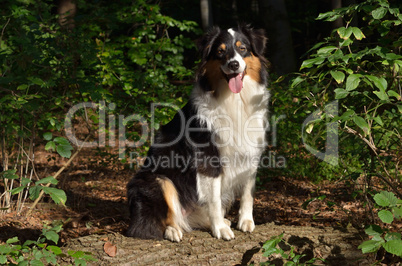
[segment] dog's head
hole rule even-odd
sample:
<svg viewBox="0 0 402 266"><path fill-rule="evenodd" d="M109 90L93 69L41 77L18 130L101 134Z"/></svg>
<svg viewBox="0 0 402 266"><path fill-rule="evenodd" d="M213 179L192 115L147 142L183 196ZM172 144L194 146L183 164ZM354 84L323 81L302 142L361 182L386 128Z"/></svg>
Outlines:
<svg viewBox="0 0 402 266"><path fill-rule="evenodd" d="M266 44L266 39L264 30L256 30L246 26L240 26L226 30L222 30L218 27L213 28L199 41L198 46L202 56L202 60L199 72L197 77L203 87L207 90L216 91L216 85L222 80L226 80L229 88L233 93L239 93L243 87L243 79L247 74L254 80L260 83L266 83L265 72L265 67L266 61L263 56Z"/></svg>

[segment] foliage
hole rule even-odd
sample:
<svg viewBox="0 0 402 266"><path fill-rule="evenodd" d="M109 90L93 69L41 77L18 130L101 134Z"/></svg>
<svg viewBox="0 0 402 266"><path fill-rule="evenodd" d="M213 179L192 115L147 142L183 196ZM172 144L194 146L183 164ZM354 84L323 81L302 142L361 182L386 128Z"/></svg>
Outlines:
<svg viewBox="0 0 402 266"><path fill-rule="evenodd" d="M42 229L42 233L36 241L32 240L27 240L21 245L17 244L19 241L18 237L14 237L7 240L6 244L0 245L0 264L5 265L33 265L37 266L44 265L58 265L57 258L64 257L70 257L74 261L75 265L87 265L87 262L96 261L91 253L85 252L67 251L67 255L57 245L59 238L58 234L62 229L61 224L53 227L45 227ZM56 245L48 244L52 242Z"/></svg>
<svg viewBox="0 0 402 266"><path fill-rule="evenodd" d="M19 177L16 173L18 169L10 169L0 173L0 176L5 186L4 201L0 203L3 210L9 209L11 204L11 197L18 194L18 198L16 206L17 211L20 212L29 192L29 199L36 200L42 192L49 195L56 204L65 204L67 199L66 193L62 190L55 187L50 187L50 185L56 186L58 182L52 175L38 180L34 182L32 179L32 171L30 177L24 176ZM72 147L66 139L62 137L56 137L53 141L51 132L44 134L44 138L49 141L44 148L48 150L54 149L62 157L70 158ZM19 181L19 183L14 183L15 179Z"/></svg>
<svg viewBox="0 0 402 266"><path fill-rule="evenodd" d="M79 109L72 118L73 125L87 126L89 133L96 137L94 132L99 131L99 126L102 121L101 112L116 113L121 115L108 125L111 132L122 119L125 127L130 128L123 138L138 141L141 133L137 127L139 121L125 122L124 118L135 114L149 123L152 117L155 124L166 123L175 111L171 108L161 108L156 110L153 118L149 109L151 102L165 102L179 107L183 104L182 97L187 94L192 70L184 66L185 59L184 50L194 49L194 44L188 36L199 33L196 23L189 21L179 21L161 14L159 6L145 1L122 1L118 3L102 2L75 1L79 11L67 25L61 25L59 21L61 14L55 14L56 6L54 1L16 1L7 0L2 3L0 14L1 35L0 43L0 140L2 167L10 172L3 174L0 183L5 189L7 198L2 198L2 207L9 208L14 197L23 198L24 188L28 188L32 199L42 189L57 201L66 202L54 188L38 186L50 180L41 181L36 174L34 154L38 145L44 142L46 151L55 151L62 157L69 158L73 149L68 140L63 135L67 111L79 103L94 103L92 108Z"/></svg>
<svg viewBox="0 0 402 266"><path fill-rule="evenodd" d="M273 89L274 113L286 113L287 119L280 129L285 128L286 133L280 141L284 150L288 150L290 159L288 171L300 172L315 179L347 177L357 178L362 175L371 176L379 176L389 185L395 180L402 180L398 168L401 148L402 108L401 87L402 57L400 53L402 38L400 33L402 18L399 7L392 6L388 1L372 0L318 15L320 20L333 21L338 18L344 18L345 26L334 30L332 35L316 45L309 52L311 57L302 63L300 73L291 80L290 89ZM325 163L319 163L314 159L307 157L300 166L300 154L295 158L301 148L300 143L295 143L293 139L300 139L301 134L305 143L319 150L325 150L328 123L337 123L341 131L339 135L339 156L340 164L331 166ZM335 99L339 105L339 115L328 115L325 111L326 106ZM301 133L296 125L300 125L313 111L319 109L318 115L314 120L309 122ZM313 167L305 168L307 160Z"/></svg>
<svg viewBox="0 0 402 266"><path fill-rule="evenodd" d="M264 243L262 249L264 250L263 257L269 257L274 254L279 254L284 260L284 265L290 266L301 265L313 265L316 260L324 261L325 260L315 258L311 258L311 259L307 261L302 263L301 260L307 255L303 254L299 255L295 253L295 247L291 245L283 239L283 233L279 235L271 237L269 240ZM276 265L274 264L270 264L269 262L265 262L260 265Z"/></svg>
<svg viewBox="0 0 402 266"><path fill-rule="evenodd" d="M402 241L400 232L392 232L377 225L369 225L365 230L366 234L372 237L371 239L362 243L358 248L362 250L363 253L371 253L376 252L382 247L388 252L402 258ZM402 217L402 200L398 199L392 192L382 191L374 196L375 203L383 209L378 212L378 216L383 223L390 224L396 220L400 220Z"/></svg>

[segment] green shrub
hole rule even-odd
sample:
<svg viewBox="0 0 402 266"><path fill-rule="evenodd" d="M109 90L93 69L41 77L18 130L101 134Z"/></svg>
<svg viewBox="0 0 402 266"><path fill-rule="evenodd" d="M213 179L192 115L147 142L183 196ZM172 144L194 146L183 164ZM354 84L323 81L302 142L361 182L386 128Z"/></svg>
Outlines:
<svg viewBox="0 0 402 266"><path fill-rule="evenodd" d="M116 113L125 116L134 114L144 118L149 124L151 120L150 103L155 102L162 102L181 107L183 103L182 96L186 95L191 84L192 70L184 65L184 51L194 49L194 44L188 36L199 33L197 26L193 21L179 21L161 14L159 6L145 1L133 1L125 0L118 3L102 2L75 1L78 8L73 27L63 28L59 23L59 15L55 14L56 7L54 1L17 1L7 0L2 2L0 13L0 23L2 27L0 41L0 146L1 166L8 171L0 176L0 183L6 191L0 199L0 208L9 210L13 199L18 196L18 201L23 198L22 194L29 185L45 183L34 175L35 162L34 157L38 144L44 143L47 151L55 151L63 157L70 158L73 149L69 142L63 137L66 114L70 108L79 103L94 103L94 108L84 108L76 112L71 122L81 128L86 126L92 138L96 137L101 120L100 112ZM171 108L161 108L156 110L153 121L155 125L166 123L172 116L175 111ZM133 141L139 141L141 132L137 129L139 122L135 121L123 125L129 129L124 137ZM57 197L57 192L51 187L34 186L29 189L32 197L40 190ZM61 202L66 201L58 196ZM37 137L43 135L44 139Z"/></svg>
<svg viewBox="0 0 402 266"><path fill-rule="evenodd" d="M402 241L400 232L392 232L377 225L369 225L365 230L367 235L371 236L371 239L362 243L358 248L362 250L363 253L373 253L378 251L382 247L388 252L394 255L398 256L402 258ZM392 192L382 191L374 196L375 203L382 209L378 212L378 216L382 222L387 224L391 224L397 220L401 220L402 216L402 200L398 199Z"/></svg>
<svg viewBox="0 0 402 266"><path fill-rule="evenodd" d="M305 262L301 262L301 259L305 257L305 254L296 254L294 251L296 248L283 239L283 233L279 235L271 237L271 239L265 242L262 247L263 251L263 257L269 257L275 254L279 254L284 261L284 265L290 266L303 265L313 265L317 260L326 261L321 259L313 258ZM270 264L269 262L265 262L260 265L277 265L275 264ZM282 247L278 244L282 243Z"/></svg>
<svg viewBox="0 0 402 266"><path fill-rule="evenodd" d="M0 264L5 265L33 265L37 266L44 265L58 265L57 261L58 257L70 257L74 261L75 265L87 265L87 262L96 261L90 252L82 252L68 251L66 255L58 245L59 237L58 233L62 230L61 224L53 227L45 227L42 229L42 233L37 240L27 240L22 245L18 244L20 242L18 237L11 238L6 241L6 244L0 245ZM52 242L56 245L48 244Z"/></svg>
<svg viewBox="0 0 402 266"><path fill-rule="evenodd" d="M402 149L401 135L402 121L402 97L400 88L402 68L402 57L400 53L402 38L400 34L402 19L399 6L384 0L370 0L319 15L318 19L329 21L341 18L345 21L345 26L334 30L331 36L314 46L309 52L309 58L302 63L301 70L291 81L290 89L273 86L273 111L277 114L284 113L287 117L287 121L281 124L279 130L285 132L280 140L280 147L289 154L288 171L308 176L315 180L351 177L355 179L360 176L379 176L389 185L395 180L401 180L401 176L396 166ZM304 143L318 150L325 150L328 123L337 123L339 128L339 165L335 166L319 162L313 157L302 151L302 144L293 140L304 139ZM328 115L325 111L326 105L337 100L339 115ZM316 119L307 124L302 133L299 126L314 110L318 110Z"/></svg>

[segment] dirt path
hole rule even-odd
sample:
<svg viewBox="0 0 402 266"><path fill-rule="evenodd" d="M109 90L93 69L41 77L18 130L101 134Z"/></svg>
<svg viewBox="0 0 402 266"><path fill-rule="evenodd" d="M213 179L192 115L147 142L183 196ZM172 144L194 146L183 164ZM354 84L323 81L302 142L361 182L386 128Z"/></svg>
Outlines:
<svg viewBox="0 0 402 266"><path fill-rule="evenodd" d="M296 253L307 254L306 260L313 257L325 259L325 265L368 265L371 257L363 255L356 247L362 242L362 237L357 230L352 228L346 229L320 228L300 226L278 226L271 223L257 226L255 231L251 234L235 231L236 239L231 241L216 240L208 232L196 231L185 234L182 243L174 243L167 241L142 240L125 237L118 233L112 233L105 235L91 235L71 240L67 245L66 249L89 251L98 259L95 265L248 265L252 263L259 265L259 263L267 260L262 254L261 248L263 243L271 237L284 233L284 237L291 245L295 246ZM104 251L103 247L106 242L110 242L117 247L117 254L113 257L108 256ZM281 265L280 260L271 257L275 265Z"/></svg>

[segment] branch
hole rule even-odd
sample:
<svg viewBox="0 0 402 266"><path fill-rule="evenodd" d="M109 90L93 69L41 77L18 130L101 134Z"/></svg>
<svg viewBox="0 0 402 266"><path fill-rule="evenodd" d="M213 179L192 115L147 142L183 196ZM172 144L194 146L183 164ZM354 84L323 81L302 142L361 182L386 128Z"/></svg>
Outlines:
<svg viewBox="0 0 402 266"><path fill-rule="evenodd" d="M380 150L376 147L374 143L368 140L363 136L355 130L347 126L345 126L347 132L357 136L365 142L370 148L374 153L380 163L386 174L386 175L392 179L392 177L389 173L386 168L386 166L379 156L378 151L383 152L385 151ZM395 188L391 181L386 178L386 177L379 174L376 175L381 178L399 197L400 198L402 198L402 195L397 188Z"/></svg>
<svg viewBox="0 0 402 266"><path fill-rule="evenodd" d="M89 133L88 135L82 143L77 150L71 157L63 166L63 167L59 169L59 171L52 177L55 179L57 179L60 174L66 169L77 155L78 155L82 148L84 143L88 140L91 135ZM35 209L36 206L43 196L44 195L44 191L42 189L38 197L34 202L31 207L28 211L25 216L28 217L31 213L33 209ZM51 184L52 183L48 183L45 187L49 187Z"/></svg>

